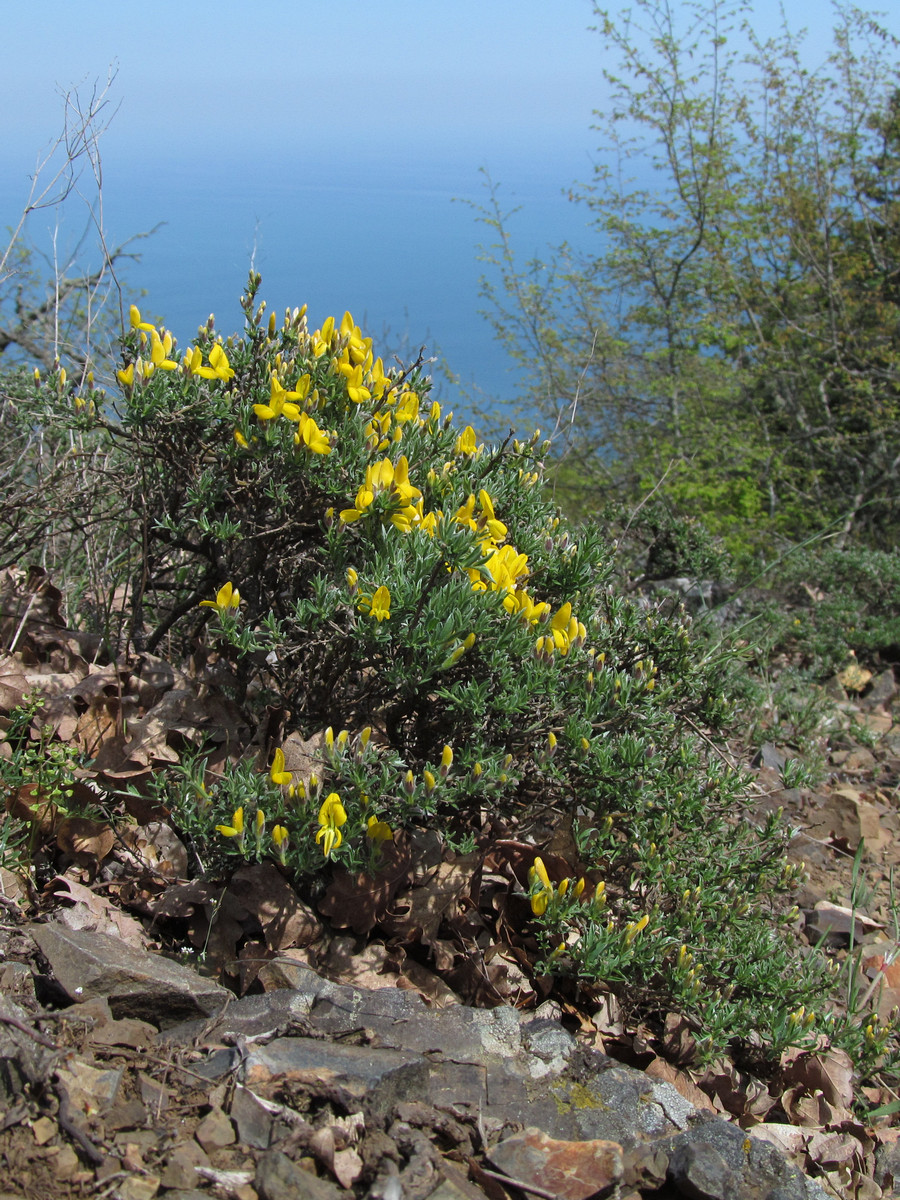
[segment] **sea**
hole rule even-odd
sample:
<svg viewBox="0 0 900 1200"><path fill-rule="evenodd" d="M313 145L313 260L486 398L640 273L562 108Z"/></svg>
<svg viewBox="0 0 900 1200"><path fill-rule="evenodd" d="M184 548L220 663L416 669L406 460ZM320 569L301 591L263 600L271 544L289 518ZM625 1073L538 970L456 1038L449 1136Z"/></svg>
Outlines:
<svg viewBox="0 0 900 1200"><path fill-rule="evenodd" d="M136 259L123 265L121 277L126 304L136 302L145 316L165 324L184 345L212 312L223 335L241 328L239 301L251 266L263 276L259 296L281 317L285 309L307 303L311 328L347 309L385 357L414 358L422 346L429 357L435 395L461 419L512 414L528 423L535 418L516 410L523 376L496 338L481 291L482 276L500 279L482 259L486 248L498 242L497 232L481 220L492 205L492 185L517 263L546 259L561 242L589 251L593 240L587 207L571 200L573 186L590 178L592 167L588 152L571 144L554 155L531 156L524 147L479 163L461 145L450 151L407 147L365 158L298 150L274 166L270 156L247 151L238 162L199 150L147 160L125 153L108 154L103 163L102 220L108 245L128 244ZM60 210L45 209L29 217L28 234L37 245L74 246L85 229L85 208L71 195ZM28 180L0 180L0 226L16 222ZM86 228L81 260L88 262L97 238ZM88 179L80 184L86 201L92 198Z"/></svg>

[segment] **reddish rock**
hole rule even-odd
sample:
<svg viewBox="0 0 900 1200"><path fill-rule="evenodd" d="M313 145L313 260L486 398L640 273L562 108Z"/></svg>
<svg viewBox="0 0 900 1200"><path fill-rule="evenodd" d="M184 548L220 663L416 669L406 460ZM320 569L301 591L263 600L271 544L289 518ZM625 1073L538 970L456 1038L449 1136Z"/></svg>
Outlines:
<svg viewBox="0 0 900 1200"><path fill-rule="evenodd" d="M617 1143L600 1139L578 1142L552 1139L538 1129L528 1128L520 1135L506 1139L493 1148L488 1156L494 1167L510 1177L555 1195L561 1200L584 1200L622 1181L623 1175L622 1147Z"/></svg>

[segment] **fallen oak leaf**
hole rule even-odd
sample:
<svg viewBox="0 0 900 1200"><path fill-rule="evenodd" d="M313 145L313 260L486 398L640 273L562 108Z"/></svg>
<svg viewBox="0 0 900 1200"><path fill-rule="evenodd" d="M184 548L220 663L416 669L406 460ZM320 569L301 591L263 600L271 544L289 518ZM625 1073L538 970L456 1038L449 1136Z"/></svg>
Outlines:
<svg viewBox="0 0 900 1200"><path fill-rule="evenodd" d="M56 830L56 839L58 847L78 865L95 870L111 852L116 842L116 835L112 828L107 824L76 816L63 818L59 823Z"/></svg>
<svg viewBox="0 0 900 1200"><path fill-rule="evenodd" d="M393 841L381 843L378 869L373 876L363 872L353 875L344 868L336 868L332 882L317 906L320 914L327 917L336 928L350 928L360 935L370 932L387 913L396 893L409 879L412 862L409 851L399 834Z"/></svg>

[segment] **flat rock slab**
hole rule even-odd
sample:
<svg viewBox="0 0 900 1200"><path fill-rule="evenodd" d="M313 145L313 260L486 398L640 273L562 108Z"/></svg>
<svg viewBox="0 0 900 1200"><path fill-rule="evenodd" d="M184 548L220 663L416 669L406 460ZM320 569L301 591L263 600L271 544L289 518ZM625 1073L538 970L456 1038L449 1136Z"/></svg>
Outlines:
<svg viewBox="0 0 900 1200"><path fill-rule="evenodd" d="M578 1142L554 1140L537 1128L526 1128L521 1134L501 1141L487 1153L490 1162L506 1175L554 1195L560 1200L584 1200L621 1182L623 1178L622 1148L617 1143L601 1140Z"/></svg>
<svg viewBox="0 0 900 1200"><path fill-rule="evenodd" d="M305 1086L315 1093L336 1095L349 1111L360 1108L376 1123L384 1121L397 1102L426 1095L429 1070L428 1060L418 1054L376 1047L335 1044L325 1040L298 1037L276 1039L243 1055L239 1049L217 1051L203 1064L193 1064L192 1070L214 1080L234 1071L243 1084L252 1089L261 1089L276 1081L292 1082Z"/></svg>
<svg viewBox="0 0 900 1200"><path fill-rule="evenodd" d="M158 955L141 951L102 933L68 929L60 924L29 924L27 931L49 964L55 980L75 1003L105 996L114 1019L137 1018L163 1028L190 1017L208 1017L222 1011L231 998L230 992L186 967Z"/></svg>

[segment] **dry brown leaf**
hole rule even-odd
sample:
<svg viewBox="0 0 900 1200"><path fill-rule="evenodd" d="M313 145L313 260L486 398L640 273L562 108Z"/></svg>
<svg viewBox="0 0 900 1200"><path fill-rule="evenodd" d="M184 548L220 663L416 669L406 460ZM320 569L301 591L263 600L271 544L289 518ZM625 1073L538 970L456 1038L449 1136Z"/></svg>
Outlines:
<svg viewBox="0 0 900 1200"><path fill-rule="evenodd" d="M152 906L153 919L172 918L185 918L191 916L198 910L208 906L211 910L218 906L223 891L221 887L204 880L195 880L167 886L165 891Z"/></svg>
<svg viewBox="0 0 900 1200"><path fill-rule="evenodd" d="M69 929L104 933L139 949L146 949L148 941L140 922L112 904L109 899L84 886L68 876L57 876L45 887L45 893L61 903L55 918Z"/></svg>
<svg viewBox="0 0 900 1200"><path fill-rule="evenodd" d="M25 695L31 690L31 686L22 669L21 663L11 656L4 654L0 656L0 711L7 713L23 704Z"/></svg>
<svg viewBox="0 0 900 1200"><path fill-rule="evenodd" d="M670 1013L665 1018L664 1031L661 1041L666 1059L678 1066L685 1066L691 1063L696 1056L696 1044L691 1025L682 1014Z"/></svg>
<svg viewBox="0 0 900 1200"><path fill-rule="evenodd" d="M245 911L256 919L263 929L267 946L276 951L295 946L302 947L309 945L321 936L322 927L312 911L289 885L273 863L265 862L240 868L234 872L226 894L236 900Z"/></svg>
<svg viewBox="0 0 900 1200"><path fill-rule="evenodd" d="M751 1137L767 1142L775 1147L796 1166L804 1166L805 1145L813 1135L805 1129L790 1124L762 1122L753 1126L748 1131Z"/></svg>
<svg viewBox="0 0 900 1200"><path fill-rule="evenodd" d="M472 879L481 862L481 854L477 852L442 863L424 885L400 892L396 895L390 910L380 923L388 934L410 940L430 942L437 934L443 918L469 889Z"/></svg>
<svg viewBox="0 0 900 1200"><path fill-rule="evenodd" d="M370 932L386 914L397 892L409 879L411 867L411 855L402 837L398 836L393 841L382 843L378 870L373 876L363 872L353 875L342 868L336 870L331 884L318 904L318 909L336 928L350 928L360 935Z"/></svg>
<svg viewBox="0 0 900 1200"><path fill-rule="evenodd" d="M108 742L115 744L120 741L121 717L119 698L102 695L92 697L88 708L79 716L71 736L73 741L93 760L99 760L104 746Z"/></svg>
<svg viewBox="0 0 900 1200"><path fill-rule="evenodd" d="M396 968L397 959L382 943L374 942L367 943L356 937L344 935L331 938L326 951L319 959L318 968L327 978L335 982L368 990L379 990L398 986L399 974Z"/></svg>
<svg viewBox="0 0 900 1200"><path fill-rule="evenodd" d="M853 1066L849 1055L836 1047L813 1052L793 1050L786 1051L781 1058L782 1078L787 1085L797 1084L810 1093L820 1091L828 1103L838 1108L850 1108L853 1101Z"/></svg>
<svg viewBox="0 0 900 1200"><path fill-rule="evenodd" d="M243 996L254 983L265 965L273 956L275 952L269 949L262 940L250 940L242 946L237 960L239 983L239 994Z"/></svg>
<svg viewBox="0 0 900 1200"><path fill-rule="evenodd" d="M169 824L161 821L151 821L142 826L128 827L121 831L121 840L128 849L128 857L133 865L141 870L149 869L159 875L175 879L183 879L187 876L188 860L187 848Z"/></svg>
<svg viewBox="0 0 900 1200"><path fill-rule="evenodd" d="M810 1093L801 1085L786 1089L781 1098L781 1105L791 1122L805 1128L820 1130L839 1125L847 1110L831 1105L820 1091Z"/></svg>
<svg viewBox="0 0 900 1200"><path fill-rule="evenodd" d="M325 775L324 738L322 731L305 740L298 732L293 732L283 739L281 747L285 758L285 769L292 774L294 784L301 783L308 789L310 778L313 773L321 780Z"/></svg>
<svg viewBox="0 0 900 1200"><path fill-rule="evenodd" d="M850 1134L823 1131L815 1134L810 1138L807 1149L810 1159L822 1168L831 1169L845 1163L861 1166L864 1160L864 1150L860 1142Z"/></svg>
<svg viewBox="0 0 900 1200"><path fill-rule="evenodd" d="M688 1075L663 1059L658 1057L645 1068L645 1072L650 1076L672 1084L681 1095L698 1109L714 1112L718 1111L708 1096L692 1081Z"/></svg>
<svg viewBox="0 0 900 1200"><path fill-rule="evenodd" d="M42 834L50 835L55 827L58 816L58 808L49 796L36 785L23 785L7 793L5 808L8 813L15 818L37 826Z"/></svg>
<svg viewBox="0 0 900 1200"><path fill-rule="evenodd" d="M4 867L0 867L0 895L9 900L18 902L27 898L27 892L24 880L20 876Z"/></svg>
<svg viewBox="0 0 900 1200"><path fill-rule="evenodd" d="M79 865L96 869L111 852L116 841L116 836L112 828L106 823L96 822L84 817L65 817L59 823L56 830L56 838L58 847Z"/></svg>

